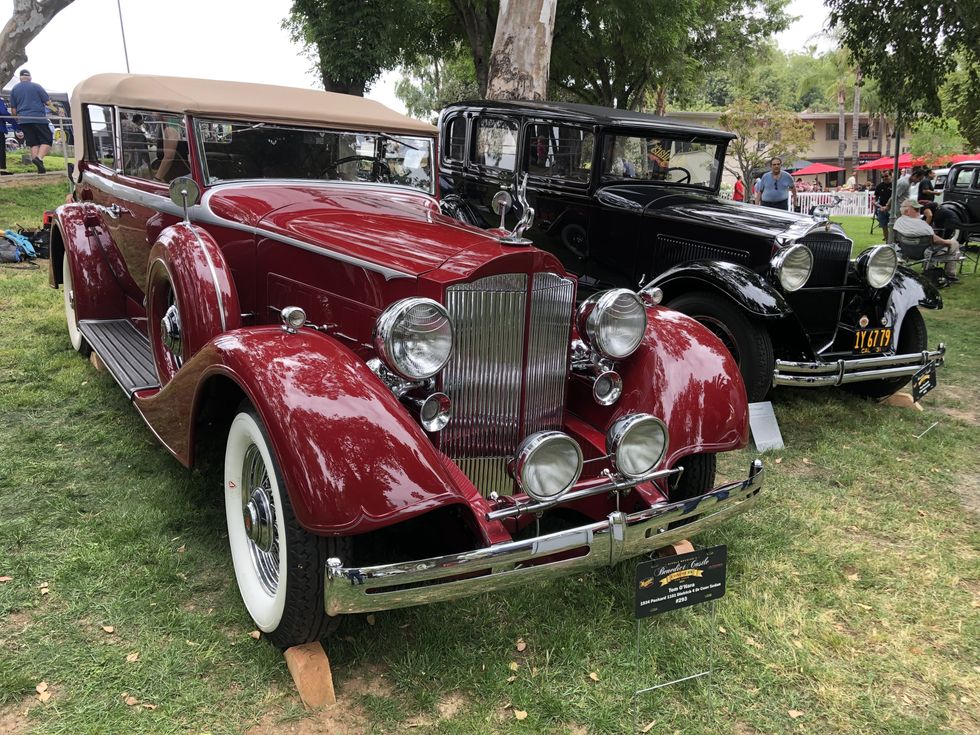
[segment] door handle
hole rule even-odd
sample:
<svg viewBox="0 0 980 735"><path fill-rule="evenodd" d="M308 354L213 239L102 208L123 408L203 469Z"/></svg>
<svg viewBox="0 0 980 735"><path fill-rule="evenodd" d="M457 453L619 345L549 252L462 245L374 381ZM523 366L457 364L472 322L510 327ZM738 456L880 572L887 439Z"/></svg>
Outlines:
<svg viewBox="0 0 980 735"><path fill-rule="evenodd" d="M122 207L115 203L114 203L109 206L102 208L104 213L112 219L118 219L123 214L132 214L129 210Z"/></svg>

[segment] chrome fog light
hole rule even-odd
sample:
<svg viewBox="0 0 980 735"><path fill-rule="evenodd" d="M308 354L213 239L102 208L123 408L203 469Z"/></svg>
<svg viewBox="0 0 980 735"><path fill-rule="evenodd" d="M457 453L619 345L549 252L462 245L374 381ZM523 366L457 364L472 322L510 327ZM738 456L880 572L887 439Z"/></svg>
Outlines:
<svg viewBox="0 0 980 735"><path fill-rule="evenodd" d="M615 371L609 370L600 373L595 379L593 385L593 397L599 405L606 406L612 405L620 398L623 388L623 382L621 376Z"/></svg>
<svg viewBox="0 0 980 735"><path fill-rule="evenodd" d="M811 274L814 260L813 255L809 248L804 245L797 244L783 250L776 254L772 260L771 264L784 290L791 292L798 290L803 287Z"/></svg>
<svg viewBox="0 0 980 735"><path fill-rule="evenodd" d="M543 502L556 499L573 487L580 477L583 466L583 457L581 449L573 439L564 433L556 431L541 431L527 437L520 446L511 465L512 472L521 490L534 499Z"/></svg>
<svg viewBox="0 0 980 735"><path fill-rule="evenodd" d="M294 333L306 324L307 318L306 312L302 308L293 306L287 306L281 310L280 315L282 323L283 329L290 333Z"/></svg>
<svg viewBox="0 0 980 735"><path fill-rule="evenodd" d="M653 471L665 456L668 445L668 431L663 421L649 414L640 413L630 415L616 421L607 432L606 441L607 453L613 456L616 467L623 475L633 478L640 477Z"/></svg>
<svg viewBox="0 0 980 735"><path fill-rule="evenodd" d="M647 327L647 318L646 309L640 297L634 292L627 289L612 289L592 296L585 300L579 309L577 319L580 336L589 346L603 356L615 360L622 359L630 355L639 347Z"/></svg>
<svg viewBox="0 0 980 735"><path fill-rule="evenodd" d="M419 407L419 422L427 432L437 432L442 430L450 421L452 413L452 406L450 398L444 393L438 392L430 395L424 399Z"/></svg>
<svg viewBox="0 0 980 735"><path fill-rule="evenodd" d="M871 287L877 289L888 285L896 273L898 265L898 256L894 247L887 245L879 245L863 251L858 257L857 266L859 271Z"/></svg>
<svg viewBox="0 0 980 735"><path fill-rule="evenodd" d="M447 310L433 299L412 297L397 301L384 310L377 320L374 335L374 345L379 355L389 369L407 380L421 380L434 376L444 367L451 355L454 337L452 325Z"/></svg>

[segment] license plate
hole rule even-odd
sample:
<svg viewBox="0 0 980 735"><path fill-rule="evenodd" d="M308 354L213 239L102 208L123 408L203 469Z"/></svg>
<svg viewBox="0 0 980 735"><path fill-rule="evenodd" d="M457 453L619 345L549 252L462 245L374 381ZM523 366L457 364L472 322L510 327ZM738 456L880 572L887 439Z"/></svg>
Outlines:
<svg viewBox="0 0 980 735"><path fill-rule="evenodd" d="M935 363L929 363L916 372L913 377L911 383L913 400L917 402L937 385L936 367Z"/></svg>
<svg viewBox="0 0 980 735"><path fill-rule="evenodd" d="M872 329L860 330L855 333L855 341L853 350L857 354L862 354L879 353L889 348L891 344L892 336L892 329L888 328L876 328Z"/></svg>

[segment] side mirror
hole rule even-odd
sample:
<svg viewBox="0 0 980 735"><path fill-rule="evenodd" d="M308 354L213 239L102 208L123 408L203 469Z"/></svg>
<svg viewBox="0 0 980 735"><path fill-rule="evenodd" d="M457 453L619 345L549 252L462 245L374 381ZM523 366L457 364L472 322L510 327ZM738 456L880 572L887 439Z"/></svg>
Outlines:
<svg viewBox="0 0 980 735"><path fill-rule="evenodd" d="M183 209L184 213L184 219L188 220L188 208L197 204L200 199L200 189L196 182L190 177L185 176L174 179L169 186L169 195L172 202Z"/></svg>
<svg viewBox="0 0 980 735"><path fill-rule="evenodd" d="M504 229L505 225L505 214L509 211L513 204L513 198L509 192L505 190L500 190L493 196L491 204L493 212L500 216L500 229Z"/></svg>

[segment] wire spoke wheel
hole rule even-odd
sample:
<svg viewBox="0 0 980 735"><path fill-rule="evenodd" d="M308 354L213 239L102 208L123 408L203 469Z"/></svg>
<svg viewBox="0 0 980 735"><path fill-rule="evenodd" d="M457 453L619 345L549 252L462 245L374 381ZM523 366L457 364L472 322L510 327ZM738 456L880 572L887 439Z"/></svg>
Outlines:
<svg viewBox="0 0 980 735"><path fill-rule="evenodd" d="M255 572L263 589L272 597L276 594L279 581L279 540L276 532L275 503L272 497L268 471L256 444L251 444L246 451L243 463L241 493L243 520L248 538L247 542Z"/></svg>

